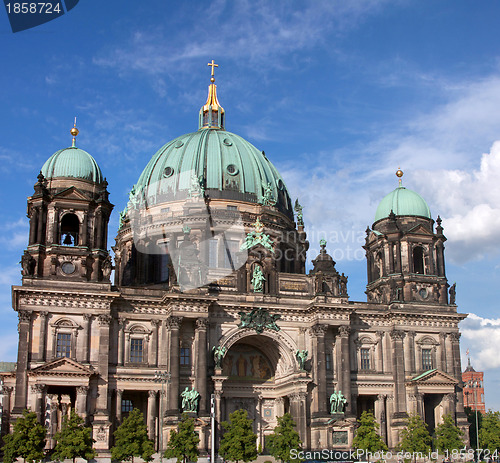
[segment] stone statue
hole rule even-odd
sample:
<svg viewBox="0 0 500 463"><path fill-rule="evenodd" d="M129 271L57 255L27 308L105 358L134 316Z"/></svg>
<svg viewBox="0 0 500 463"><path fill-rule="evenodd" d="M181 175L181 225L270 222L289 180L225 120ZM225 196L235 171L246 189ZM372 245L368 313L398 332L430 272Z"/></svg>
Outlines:
<svg viewBox="0 0 500 463"><path fill-rule="evenodd" d="M181 394L182 400L182 405L183 412L196 412L198 407L198 402L201 395L194 389L189 390L187 386Z"/></svg>
<svg viewBox="0 0 500 463"><path fill-rule="evenodd" d="M191 198L201 198L204 196L205 190L203 186L204 182L204 180L203 176L201 176L197 177L193 172L191 176L191 185L188 191L188 197Z"/></svg>
<svg viewBox="0 0 500 463"><path fill-rule="evenodd" d="M222 361L228 349L224 346L214 346L213 349L212 349L216 368L222 368Z"/></svg>
<svg viewBox="0 0 500 463"><path fill-rule="evenodd" d="M127 207L125 207L124 210L119 213L119 229L120 231L123 227L125 223L127 214Z"/></svg>
<svg viewBox="0 0 500 463"><path fill-rule="evenodd" d="M339 391L335 391L330 397L330 407L331 405L330 413L333 414L340 413L344 413L345 403L346 405L347 401L340 390Z"/></svg>
<svg viewBox="0 0 500 463"><path fill-rule="evenodd" d="M264 227L258 217L256 221L253 225L254 229L245 236L245 242L241 245L240 249L241 251L250 249L255 246L260 245L267 249L274 254L274 250L272 246L273 242L267 234L263 233Z"/></svg>
<svg viewBox="0 0 500 463"><path fill-rule="evenodd" d="M20 262L22 267L22 271L21 272L23 276L33 276L34 274L36 263L35 259L34 259L28 251L24 251L24 253L22 257Z"/></svg>
<svg viewBox="0 0 500 463"><path fill-rule="evenodd" d="M347 296L347 285L348 277L344 275L344 273L343 272L339 279L340 281L340 295L343 296Z"/></svg>
<svg viewBox="0 0 500 463"><path fill-rule="evenodd" d="M252 278L251 282L253 287L253 291L256 292L262 293L264 288L264 282L266 279L260 266L261 265L256 265L254 269Z"/></svg>
<svg viewBox="0 0 500 463"><path fill-rule="evenodd" d="M111 256L108 255L102 264L102 272L104 279L109 279L111 272L113 268L111 257Z"/></svg>
<svg viewBox="0 0 500 463"><path fill-rule="evenodd" d="M297 350L295 354L297 361L298 361L300 370L305 370L305 365L308 355L308 351L306 350Z"/></svg>
<svg viewBox="0 0 500 463"><path fill-rule="evenodd" d="M304 225L302 211L303 207L299 204L298 199L296 199L294 210L296 211L297 215L297 225Z"/></svg>
<svg viewBox="0 0 500 463"><path fill-rule="evenodd" d="M265 206L273 206L276 204L276 200L274 199L272 190L271 183L267 183L267 186L266 184L262 184L262 186L264 190L263 198L262 199L261 204Z"/></svg>
<svg viewBox="0 0 500 463"><path fill-rule="evenodd" d="M449 292L450 299L449 304L451 305L455 304L456 296L456 283L455 283L450 287Z"/></svg>

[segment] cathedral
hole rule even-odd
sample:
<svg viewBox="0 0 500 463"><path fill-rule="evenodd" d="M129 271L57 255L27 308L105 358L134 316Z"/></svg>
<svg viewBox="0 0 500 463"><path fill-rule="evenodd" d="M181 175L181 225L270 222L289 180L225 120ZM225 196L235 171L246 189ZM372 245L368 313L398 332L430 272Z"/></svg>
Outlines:
<svg viewBox="0 0 500 463"><path fill-rule="evenodd" d="M458 324L466 315L456 312L455 287L448 284L445 269L445 238L439 215L434 222L427 204L420 195L402 185L403 171L397 170L399 185L379 201L371 227L366 229L367 301L351 301L345 276L328 253L326 240L306 272L307 237L300 203L291 199L284 180L265 154L240 136L226 130L226 114L217 97L213 61L207 101L199 110L199 129L169 141L153 155L129 193L127 206L121 213L114 246L108 242L108 223L113 207L108 198L110 186L93 156L77 146L78 128L72 128L73 145L55 152L43 165L27 205L29 240L21 261L22 285L13 287L13 307L19 318L18 358L15 371L4 375L4 434L26 407L35 411L48 430L48 448L54 447L53 435L60 429L63 417L73 408L91 427L99 456L109 456L115 430L131 410L139 407L157 450L165 448L171 429L175 429L184 411L194 417L203 456L219 445L222 423L234 410L245 409L253 423L258 445L263 451L280 415L291 413L305 450L351 449L358 416L371 409L380 425L380 434L390 448L395 448L409 412L421 414L432 431L448 413L468 436L468 424L464 413Z"/></svg>

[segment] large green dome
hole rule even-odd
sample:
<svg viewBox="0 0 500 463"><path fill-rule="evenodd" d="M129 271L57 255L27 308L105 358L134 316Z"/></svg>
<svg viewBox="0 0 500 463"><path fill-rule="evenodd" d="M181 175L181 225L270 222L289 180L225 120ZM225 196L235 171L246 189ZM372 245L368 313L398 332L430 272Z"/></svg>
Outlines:
<svg viewBox="0 0 500 463"><path fill-rule="evenodd" d="M413 191L401 186L397 188L382 199L377 209L374 222L389 217L392 210L396 216L416 216L431 219L431 213L429 207L425 201L420 195Z"/></svg>
<svg viewBox="0 0 500 463"><path fill-rule="evenodd" d="M41 171L45 178L49 179L69 177L91 181L97 183L101 183L103 179L102 173L96 161L90 154L85 151L75 147L69 147L55 152L44 164Z"/></svg>
<svg viewBox="0 0 500 463"><path fill-rule="evenodd" d="M294 217L289 195L283 180L274 166L260 150L238 135L221 129L202 128L196 132L183 135L169 142L157 151L142 173L135 187L135 194L141 196L150 205L186 198L193 183L193 178L200 179L209 197L214 199L239 200L249 202L263 202L266 188L271 192L272 200L276 202L276 207L290 217Z"/></svg>

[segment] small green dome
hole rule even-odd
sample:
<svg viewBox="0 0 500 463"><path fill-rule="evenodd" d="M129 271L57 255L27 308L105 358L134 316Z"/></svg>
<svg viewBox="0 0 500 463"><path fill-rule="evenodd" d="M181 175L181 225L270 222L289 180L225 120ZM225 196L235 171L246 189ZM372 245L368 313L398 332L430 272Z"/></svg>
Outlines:
<svg viewBox="0 0 500 463"><path fill-rule="evenodd" d="M237 200L257 203L265 200L266 189L271 196L271 200L279 210L292 218L293 214L291 201L284 182L276 169L263 153L250 143L236 134L219 129L202 128L196 132L183 135L169 142L157 151L142 173L135 187L135 194L142 196L149 205L158 204L185 198L193 184L193 177L200 179L208 195L215 199Z"/></svg>
<svg viewBox="0 0 500 463"><path fill-rule="evenodd" d="M41 171L46 179L66 177L82 179L97 183L101 183L103 179L102 173L96 161L90 154L85 151L75 147L69 147L55 152L44 164Z"/></svg>
<svg viewBox="0 0 500 463"><path fill-rule="evenodd" d="M400 186L382 199L377 209L374 222L375 222L388 217L392 210L396 216L416 216L431 219L431 213L429 207L425 201L420 195L413 191Z"/></svg>

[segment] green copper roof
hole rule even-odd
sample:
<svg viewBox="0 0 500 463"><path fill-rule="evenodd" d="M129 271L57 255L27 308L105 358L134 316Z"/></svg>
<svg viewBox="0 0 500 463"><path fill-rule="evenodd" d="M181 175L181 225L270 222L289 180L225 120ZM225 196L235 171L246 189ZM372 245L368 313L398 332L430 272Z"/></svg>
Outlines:
<svg viewBox="0 0 500 463"><path fill-rule="evenodd" d="M400 186L383 198L378 207L375 216L374 223L384 218L387 218L392 210L396 216L417 216L431 219L430 209L424 199L419 195L413 191Z"/></svg>
<svg viewBox="0 0 500 463"><path fill-rule="evenodd" d="M141 194L150 205L185 198L193 183L193 176L201 180L205 189L210 197L263 203L266 187L277 208L293 217L292 205L284 182L276 169L260 150L238 135L219 129L201 129L196 132L183 135L171 141L158 150L142 173L135 187L136 194Z"/></svg>
<svg viewBox="0 0 500 463"><path fill-rule="evenodd" d="M44 164L41 170L45 178L51 178L66 177L77 178L91 181L97 183L101 183L103 179L102 173L96 161L90 154L85 151L75 147L70 147L58 151L51 156Z"/></svg>

